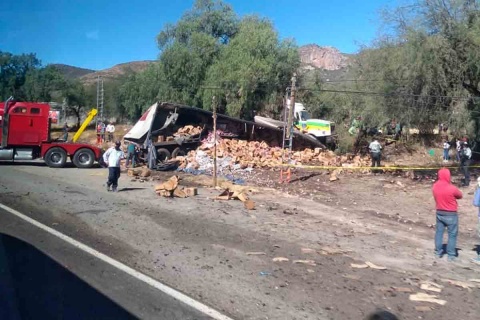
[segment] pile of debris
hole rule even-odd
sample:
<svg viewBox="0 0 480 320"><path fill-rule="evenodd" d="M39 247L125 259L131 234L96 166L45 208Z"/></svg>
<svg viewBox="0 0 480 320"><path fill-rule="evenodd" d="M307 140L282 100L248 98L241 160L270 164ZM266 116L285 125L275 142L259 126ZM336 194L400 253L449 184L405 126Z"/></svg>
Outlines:
<svg viewBox="0 0 480 320"><path fill-rule="evenodd" d="M173 134L175 137L184 136L192 136L197 135L201 133L203 129L199 126L187 125L185 126L180 128Z"/></svg>
<svg viewBox="0 0 480 320"><path fill-rule="evenodd" d="M188 188L179 186L179 178L176 174L163 183L159 184L154 187L156 194L160 196L172 198L173 197L181 198L185 198L193 196L197 196L198 192L197 188Z"/></svg>
<svg viewBox="0 0 480 320"><path fill-rule="evenodd" d="M320 166L332 166L349 168L369 166L370 162L369 158L350 155L338 156L332 151L319 148L313 149L305 149L302 151L294 151L289 154L280 147L271 147L264 141L249 141L234 139L224 139L218 138L216 143L217 147L217 164L220 168L227 168L233 171L244 169L260 167L265 168L277 167L285 163L290 159L290 163L299 165L306 164L310 164ZM190 151L185 157L178 157L177 160L180 161L180 169L191 168L198 170L211 170L213 167L213 162L214 144L210 139L206 139L198 149L194 151Z"/></svg>

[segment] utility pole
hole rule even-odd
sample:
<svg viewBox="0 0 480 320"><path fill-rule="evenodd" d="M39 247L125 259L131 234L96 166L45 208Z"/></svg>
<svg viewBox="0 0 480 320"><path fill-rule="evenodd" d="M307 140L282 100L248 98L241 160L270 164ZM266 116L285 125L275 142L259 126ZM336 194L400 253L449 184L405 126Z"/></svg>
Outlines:
<svg viewBox="0 0 480 320"><path fill-rule="evenodd" d="M217 134L217 118L216 107L215 94L212 98L213 119L213 134L214 138L213 143L214 141L213 160L213 183L214 189L217 185L217 138L216 140Z"/></svg>
<svg viewBox="0 0 480 320"><path fill-rule="evenodd" d="M97 78L97 104L96 106L100 116L100 118L103 122L103 118L104 100L104 93L103 80L99 75Z"/></svg>
<svg viewBox="0 0 480 320"><path fill-rule="evenodd" d="M292 146L292 145L291 141L293 137L293 122L295 106L295 102L296 84L296 73L294 73L292 79L290 99L290 107L288 116L287 129L287 136L286 138L290 139L289 149L290 148L291 150Z"/></svg>
<svg viewBox="0 0 480 320"><path fill-rule="evenodd" d="M288 118L287 122L284 127L283 136L283 141L282 148L283 146L282 164L285 159L285 151L287 151L288 156L287 165L291 164L290 163L290 158L293 145L293 137L294 127L293 122L295 106L296 80L296 73L294 73L291 80L292 82L290 90L290 100L287 93L285 99L285 103L286 107L285 114L289 115L285 118ZM285 172L282 167L280 174L280 183L289 183L291 179L291 169L289 166ZM287 177L284 180L284 175ZM286 92L288 93L288 88ZM290 103L287 102L290 101Z"/></svg>

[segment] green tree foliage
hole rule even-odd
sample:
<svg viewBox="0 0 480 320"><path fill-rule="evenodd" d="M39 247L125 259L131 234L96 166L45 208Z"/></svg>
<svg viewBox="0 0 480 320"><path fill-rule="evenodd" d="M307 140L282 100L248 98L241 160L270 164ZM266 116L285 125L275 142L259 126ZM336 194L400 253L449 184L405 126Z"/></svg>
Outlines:
<svg viewBox="0 0 480 320"><path fill-rule="evenodd" d="M47 66L43 68L34 69L27 72L23 89L25 100L39 102L49 102L62 99L62 95L61 91L65 88L66 82L62 74L53 66Z"/></svg>
<svg viewBox="0 0 480 320"><path fill-rule="evenodd" d="M238 117L252 118L252 111L273 111L282 105L282 94L289 82L291 76L300 63L296 47L293 42L289 40L281 42L270 21L253 16L242 19L238 32L228 45L223 48L218 59L210 66L205 81L204 98L203 103L206 108L211 107L212 95L218 95L220 109L225 110L227 114ZM218 87L222 90L212 90L208 86Z"/></svg>
<svg viewBox="0 0 480 320"><path fill-rule="evenodd" d="M208 109L212 107L212 98L215 94L219 111L231 115L252 118L254 111L274 115L279 113L285 89L289 84L292 74L300 64L297 47L292 40L280 41L278 35L270 21L253 16L240 19L229 5L219 0L197 0L192 9L186 12L176 24L166 24L156 39L161 52L157 64L140 73L128 75L115 94L116 104L128 118L137 119L144 110L156 100L169 101Z"/></svg>
<svg viewBox="0 0 480 320"><path fill-rule="evenodd" d="M81 119L85 112L88 107L93 107L94 103L94 97L91 92L87 90L85 86L77 80L67 82L63 92L67 108L67 114L72 115L77 119L76 126L79 127L81 123Z"/></svg>
<svg viewBox="0 0 480 320"><path fill-rule="evenodd" d="M478 1L440 0L418 0L411 6L398 8L385 14L385 21L388 28L388 34L378 39L374 45L361 51L357 61L356 71L359 79L375 79L379 81L363 81L360 86L362 90L379 92L385 95L378 96L362 97L363 102L361 108L366 108L384 118L394 118L428 132L441 122L454 124L459 130L467 125L462 114L467 110L479 111L478 102L480 95L480 14ZM471 97L471 99L464 99L458 97Z"/></svg>
<svg viewBox="0 0 480 320"><path fill-rule="evenodd" d="M161 69L169 89L164 91L165 97L189 105L201 106L201 98L198 93L208 68L219 54L221 47L226 45L235 34L237 30L237 17L230 6L220 1L214 0L197 0L191 10L185 13L175 25L167 24L157 37L158 46L162 52L159 60Z"/></svg>
<svg viewBox="0 0 480 320"><path fill-rule="evenodd" d="M33 53L29 54L14 55L10 53L0 51L0 97L2 101L6 99L10 96L14 96L16 99L21 100L26 98L23 86L24 86L28 73L34 70L40 66L40 62Z"/></svg>

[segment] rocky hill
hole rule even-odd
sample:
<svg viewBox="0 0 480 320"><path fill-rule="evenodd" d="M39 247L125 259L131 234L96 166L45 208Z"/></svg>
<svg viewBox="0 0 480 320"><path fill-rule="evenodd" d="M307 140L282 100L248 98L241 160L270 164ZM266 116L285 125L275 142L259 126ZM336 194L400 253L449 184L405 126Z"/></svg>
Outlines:
<svg viewBox="0 0 480 320"><path fill-rule="evenodd" d="M96 82L99 75L105 80L112 80L120 77L121 76L131 72L140 72L146 69L147 67L156 62L151 60L145 61L135 61L116 65L110 68L83 75L79 79L85 84L91 84Z"/></svg>
<svg viewBox="0 0 480 320"><path fill-rule="evenodd" d="M348 55L342 53L337 49L333 47L322 47L315 44L311 44L300 47L299 50L300 57L302 64L302 68L307 69L319 69L331 71L339 70L344 68L348 66L350 59Z"/></svg>
<svg viewBox="0 0 480 320"><path fill-rule="evenodd" d="M105 80L110 80L115 79L121 76L131 72L139 72L144 70L155 61L150 61L135 61L126 63L118 64L110 68L98 71L87 69L77 67L63 64L52 64L68 79L80 79L81 82L88 85L96 82L99 75Z"/></svg>
<svg viewBox="0 0 480 320"><path fill-rule="evenodd" d="M76 67L68 65L62 64L51 64L56 68L63 74L65 78L70 79L74 79L79 78L88 74L93 73L96 71L94 70Z"/></svg>

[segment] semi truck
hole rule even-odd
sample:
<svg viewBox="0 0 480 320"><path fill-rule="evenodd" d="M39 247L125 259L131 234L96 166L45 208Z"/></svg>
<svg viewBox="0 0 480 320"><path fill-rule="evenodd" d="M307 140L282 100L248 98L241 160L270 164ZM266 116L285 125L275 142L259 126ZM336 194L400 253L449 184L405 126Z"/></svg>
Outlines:
<svg viewBox="0 0 480 320"><path fill-rule="evenodd" d="M25 161L43 158L44 162L50 167L55 168L63 168L66 164L69 157L74 165L79 168L89 168L93 166L96 160L101 162L102 150L95 146L89 144L79 143L74 143L51 138L51 120L49 116L50 107L48 103L18 102L11 97L5 102L0 104L0 160L7 161Z"/></svg>

